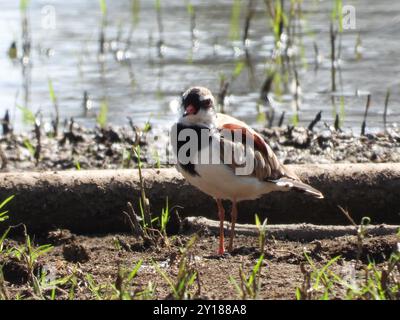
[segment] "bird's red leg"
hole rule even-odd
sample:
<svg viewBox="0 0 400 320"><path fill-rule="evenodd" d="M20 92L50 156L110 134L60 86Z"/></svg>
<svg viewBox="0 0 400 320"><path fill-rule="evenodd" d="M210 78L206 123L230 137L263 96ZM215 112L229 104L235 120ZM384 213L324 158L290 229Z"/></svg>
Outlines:
<svg viewBox="0 0 400 320"><path fill-rule="evenodd" d="M233 242L235 235L235 225L237 217L237 204L235 198L232 202L231 222L231 230L229 243L228 250L230 253L233 249Z"/></svg>
<svg viewBox="0 0 400 320"><path fill-rule="evenodd" d="M224 255L224 222L225 212L221 199L216 199L218 209L218 213L220 222L220 226L219 245L218 254L222 255L223 253Z"/></svg>

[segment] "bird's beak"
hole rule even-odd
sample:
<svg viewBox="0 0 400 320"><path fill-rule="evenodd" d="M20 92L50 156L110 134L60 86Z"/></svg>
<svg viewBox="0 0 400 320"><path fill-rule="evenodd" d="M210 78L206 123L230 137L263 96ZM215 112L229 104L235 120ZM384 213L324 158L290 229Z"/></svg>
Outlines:
<svg viewBox="0 0 400 320"><path fill-rule="evenodd" d="M185 109L183 116L186 117L184 116L192 115L196 113L196 108L192 105L188 105Z"/></svg>

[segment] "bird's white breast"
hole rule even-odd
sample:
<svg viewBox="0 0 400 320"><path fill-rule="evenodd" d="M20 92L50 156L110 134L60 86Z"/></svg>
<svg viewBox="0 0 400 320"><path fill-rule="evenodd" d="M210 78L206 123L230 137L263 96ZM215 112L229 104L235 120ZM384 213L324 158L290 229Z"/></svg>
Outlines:
<svg viewBox="0 0 400 320"><path fill-rule="evenodd" d="M253 176L236 175L234 170L229 166L222 163L216 164L199 164L195 164L195 170L199 175L192 175L178 166L179 171L182 173L189 183L197 187L197 188L215 198L222 199L234 200L238 201L255 199L266 193L277 190L275 184L261 181Z"/></svg>

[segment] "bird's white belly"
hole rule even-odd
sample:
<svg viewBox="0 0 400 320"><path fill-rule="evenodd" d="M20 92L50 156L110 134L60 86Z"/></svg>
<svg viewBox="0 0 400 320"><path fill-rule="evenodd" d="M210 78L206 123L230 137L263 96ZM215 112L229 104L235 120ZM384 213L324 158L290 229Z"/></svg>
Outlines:
<svg viewBox="0 0 400 320"><path fill-rule="evenodd" d="M275 184L263 182L252 176L245 176L235 175L234 171L229 166L222 164L195 164L195 170L200 175L192 175L182 170L180 170L187 180L190 183L202 191L215 198L232 200L235 199L238 201L255 199L266 193L276 190Z"/></svg>

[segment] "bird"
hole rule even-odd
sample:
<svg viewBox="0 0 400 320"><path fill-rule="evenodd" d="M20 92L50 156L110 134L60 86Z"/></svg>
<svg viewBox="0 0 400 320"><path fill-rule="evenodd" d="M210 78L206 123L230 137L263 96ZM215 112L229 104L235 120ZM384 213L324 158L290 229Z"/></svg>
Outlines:
<svg viewBox="0 0 400 320"><path fill-rule="evenodd" d="M266 141L253 129L244 122L231 116L216 112L216 100L209 89L199 86L188 88L182 95L181 100L182 113L177 121L171 128L171 143L176 159L176 168L190 184L215 199L217 207L219 220L219 239L218 254L222 256L225 252L224 237L224 229L225 211L222 201L227 200L232 201L230 234L228 248L228 252L232 252L235 233L235 225L238 213L237 203L244 200L254 200L273 191L295 191L304 193L323 200L323 195L320 191L301 181L299 177L287 167L282 164ZM248 153L248 169L244 164L244 155ZM236 134L241 137L240 141L231 138ZM237 172L241 169L249 172ZM235 158L234 152L240 155ZM225 156L233 155L233 159ZM217 158L221 161L216 161L213 157Z"/></svg>

